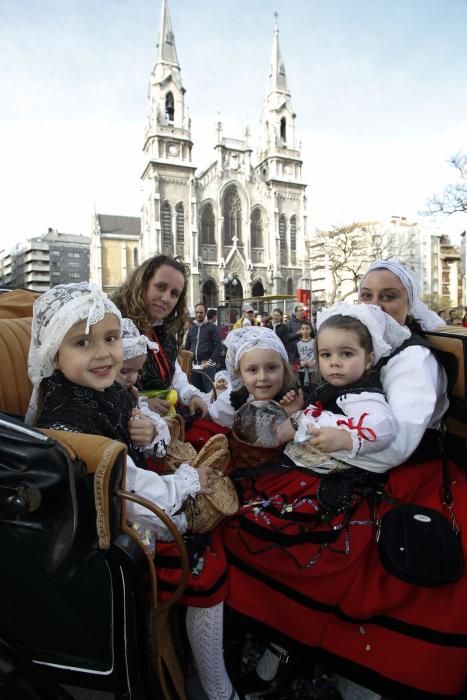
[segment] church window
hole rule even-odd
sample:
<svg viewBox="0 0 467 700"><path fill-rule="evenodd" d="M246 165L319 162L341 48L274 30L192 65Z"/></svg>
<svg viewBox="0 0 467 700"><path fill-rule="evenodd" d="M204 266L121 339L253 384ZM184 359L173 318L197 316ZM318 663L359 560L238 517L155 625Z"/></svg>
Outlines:
<svg viewBox="0 0 467 700"><path fill-rule="evenodd" d="M184 238L185 240L184 231L184 208L183 203L179 202L175 207L176 215L176 234L177 254L183 258L184 254Z"/></svg>
<svg viewBox="0 0 467 700"><path fill-rule="evenodd" d="M284 214L281 214L279 220L279 228L280 250L280 260L282 265L287 264L287 251L286 228L286 218Z"/></svg>
<svg viewBox="0 0 467 700"><path fill-rule="evenodd" d="M231 185L226 191L224 197L223 215L224 217L224 244L228 246L232 245L234 242L234 238L236 238L238 244L241 239L241 201L237 189L235 185Z"/></svg>
<svg viewBox="0 0 467 700"><path fill-rule="evenodd" d="M164 202L161 206L161 216L162 238L162 250L164 254L173 255L172 223L171 216L171 208L169 202Z"/></svg>
<svg viewBox="0 0 467 700"><path fill-rule="evenodd" d="M282 117L280 121L280 137L283 144L287 143L286 132L286 118Z"/></svg>
<svg viewBox="0 0 467 700"><path fill-rule="evenodd" d="M261 215L261 211L259 208L255 208L252 212L251 217L250 229L251 239L251 244L252 248L263 248L263 224Z"/></svg>
<svg viewBox="0 0 467 700"><path fill-rule="evenodd" d="M209 203L203 207L201 218L201 243L211 245L215 245L215 219L212 205Z"/></svg>
<svg viewBox="0 0 467 700"><path fill-rule="evenodd" d="M296 217L294 214L290 219L290 247L292 259L292 263L295 264L296 262L297 226L297 222Z"/></svg>
<svg viewBox="0 0 467 700"><path fill-rule="evenodd" d="M165 116L168 121L174 121L174 100L172 92L168 92L166 95L165 102Z"/></svg>

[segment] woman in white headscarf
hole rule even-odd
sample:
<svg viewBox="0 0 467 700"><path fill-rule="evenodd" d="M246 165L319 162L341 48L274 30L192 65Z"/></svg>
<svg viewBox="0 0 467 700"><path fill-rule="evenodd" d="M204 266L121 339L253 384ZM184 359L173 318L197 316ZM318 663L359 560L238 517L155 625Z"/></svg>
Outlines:
<svg viewBox="0 0 467 700"><path fill-rule="evenodd" d="M397 261L391 260L376 260L369 267L360 284L359 298L362 303L377 305L399 323L411 330L411 337L397 352L384 360L380 367L380 378L389 404L399 423L399 430L395 440L388 448L372 456L372 463L398 465L407 460L420 445L427 429L438 429L442 418L448 406L446 374L441 366L419 333L436 329L444 325L443 320L428 308L418 297L418 284L413 272Z"/></svg>

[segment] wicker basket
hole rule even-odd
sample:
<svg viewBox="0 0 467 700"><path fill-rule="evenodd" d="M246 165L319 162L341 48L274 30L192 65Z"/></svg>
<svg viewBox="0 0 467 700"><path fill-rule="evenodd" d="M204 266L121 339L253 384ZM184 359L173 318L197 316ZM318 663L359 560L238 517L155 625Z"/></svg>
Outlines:
<svg viewBox="0 0 467 700"><path fill-rule="evenodd" d="M239 505L239 499L232 481L226 476L219 471L215 470L213 480L213 494L202 494L193 499L186 501L182 509L185 514L187 521L187 530L193 533L202 534L211 531L224 517L233 515L238 511Z"/></svg>
<svg viewBox="0 0 467 700"><path fill-rule="evenodd" d="M170 444L167 448L167 453L163 459L166 469L173 472L183 463L193 464L193 463L197 456L196 450L190 443L186 443L179 440L172 440Z"/></svg>
<svg viewBox="0 0 467 700"><path fill-rule="evenodd" d="M232 467L236 470L253 469L257 468L266 463L276 462L281 456L283 450L283 446L271 447L260 446L249 443L242 440L232 432L231 439Z"/></svg>

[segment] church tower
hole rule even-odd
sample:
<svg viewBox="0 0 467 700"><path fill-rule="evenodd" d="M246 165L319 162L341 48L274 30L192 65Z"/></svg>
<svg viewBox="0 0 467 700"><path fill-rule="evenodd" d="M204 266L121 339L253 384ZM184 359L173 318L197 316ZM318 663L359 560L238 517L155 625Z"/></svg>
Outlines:
<svg viewBox="0 0 467 700"><path fill-rule="evenodd" d="M273 293L295 293L297 286L306 287L309 281L305 272L309 268L305 259L306 221L306 186L302 181L302 164L300 146L296 141L295 126L295 117L279 42L279 32L276 14L276 22L274 30L268 89L261 118L261 146L256 170L258 179L267 186L270 196L268 256L270 262L270 272Z"/></svg>
<svg viewBox="0 0 467 700"><path fill-rule="evenodd" d="M147 161L142 175L143 191L143 202L141 228L141 260L160 253L179 256L191 265L196 259L192 231L196 230L196 201L194 175L196 169L191 160L192 143L191 138L191 126L185 103L185 90L183 86L172 27L166 0L162 0L162 5L155 66L151 74L149 89L149 119L143 148Z"/></svg>

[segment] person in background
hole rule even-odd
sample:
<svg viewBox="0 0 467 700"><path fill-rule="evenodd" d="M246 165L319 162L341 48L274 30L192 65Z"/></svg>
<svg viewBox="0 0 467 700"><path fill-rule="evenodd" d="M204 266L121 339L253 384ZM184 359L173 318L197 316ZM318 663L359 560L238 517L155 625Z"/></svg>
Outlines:
<svg viewBox="0 0 467 700"><path fill-rule="evenodd" d="M297 344L297 349L299 357L299 380L302 388L309 387L315 382L318 371L316 359L314 355L314 333L310 322L304 320L301 325L301 331L302 335Z"/></svg>
<svg viewBox="0 0 467 700"><path fill-rule="evenodd" d="M250 321L250 325L258 325L255 319L254 315L254 311L253 307L249 304L244 304L242 308L242 316L233 324L233 329L240 328L243 326L243 322L245 319Z"/></svg>
<svg viewBox="0 0 467 700"><path fill-rule="evenodd" d="M217 310L213 308L209 308L207 311L207 318L208 322L212 323L217 325Z"/></svg>
<svg viewBox="0 0 467 700"><path fill-rule="evenodd" d="M287 322L288 330L288 334L287 349L289 360L292 364L299 359L298 355L297 346L298 341L301 339L301 325L304 318L304 308L303 304L297 304L294 311L294 315L291 320Z"/></svg>
<svg viewBox="0 0 467 700"><path fill-rule="evenodd" d="M194 386L206 393L211 390L211 382L204 375L213 380L220 357L221 347L221 342L219 330L216 324L208 322L206 311L206 306L202 303L198 303L195 308L195 321L189 329L187 335L185 343L185 349L193 352L193 369L199 369L203 372L196 372L192 373L191 380Z"/></svg>
<svg viewBox="0 0 467 700"><path fill-rule="evenodd" d="M457 315L456 310L452 309L448 311L449 315L449 316L447 320L446 321L446 325L453 325Z"/></svg>
<svg viewBox="0 0 467 700"><path fill-rule="evenodd" d="M273 330L283 343L285 348L287 349L288 337L288 329L287 325L283 321L283 313L281 309L277 308L272 311L272 322L267 326Z"/></svg>
<svg viewBox="0 0 467 700"><path fill-rule="evenodd" d="M464 314L462 320L462 325L465 327L467 327L467 307L464 307Z"/></svg>

